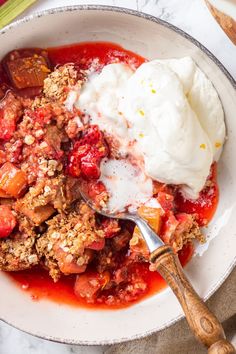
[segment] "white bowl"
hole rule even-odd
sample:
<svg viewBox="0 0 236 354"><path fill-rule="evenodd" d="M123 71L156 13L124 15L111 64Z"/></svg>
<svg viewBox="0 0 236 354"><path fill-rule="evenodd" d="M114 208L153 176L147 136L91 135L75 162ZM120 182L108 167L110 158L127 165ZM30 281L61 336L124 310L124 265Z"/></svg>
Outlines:
<svg viewBox="0 0 236 354"><path fill-rule="evenodd" d="M22 47L44 47L86 41L113 41L149 59L179 57L190 55L208 76L216 88L223 104L228 130L228 139L219 166L220 202L215 216L208 230L211 240L207 245L198 249L198 254L191 261L185 269L188 276L200 296L206 299L215 292L232 270L236 262L235 252L236 248L236 187L235 183L236 175L236 164L234 163L236 151L236 99L235 82L229 74L213 55L194 39L175 27L154 17L126 9L102 6L78 6L50 10L28 17L9 26L0 32L0 57L12 49ZM0 316L2 320L20 329L37 336L61 342L80 344L103 344L114 343L142 337L169 326L181 318L183 313L179 304L172 292L168 289L129 308L114 311L94 310L76 308L47 301L33 302L28 295L19 290L4 273L1 273L0 310Z"/></svg>

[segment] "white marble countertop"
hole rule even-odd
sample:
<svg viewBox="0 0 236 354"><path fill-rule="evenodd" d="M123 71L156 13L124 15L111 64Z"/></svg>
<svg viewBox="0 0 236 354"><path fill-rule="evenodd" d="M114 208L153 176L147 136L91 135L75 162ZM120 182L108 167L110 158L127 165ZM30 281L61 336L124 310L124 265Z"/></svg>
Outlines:
<svg viewBox="0 0 236 354"><path fill-rule="evenodd" d="M65 5L88 4L100 4L126 7L151 14L167 21L179 27L197 39L204 45L220 60L236 80L236 48L230 41L218 25L210 14L203 0L88 0L40 0L23 15L27 15L41 10ZM100 354L106 352L107 347L82 347L59 344L50 342L33 337L17 330L3 323L0 323L0 354L67 354L71 353L78 354Z"/></svg>

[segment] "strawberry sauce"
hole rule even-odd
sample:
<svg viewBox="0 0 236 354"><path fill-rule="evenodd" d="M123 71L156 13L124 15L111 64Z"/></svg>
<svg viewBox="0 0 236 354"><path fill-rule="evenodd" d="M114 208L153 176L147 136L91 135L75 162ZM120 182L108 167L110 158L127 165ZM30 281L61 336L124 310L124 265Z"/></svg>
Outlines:
<svg viewBox="0 0 236 354"><path fill-rule="evenodd" d="M135 270L141 273L147 285L147 291L137 300L121 304L109 305L102 303L89 304L81 298L77 297L74 292L74 288L75 276L62 276L58 282L54 283L47 271L40 268L17 272L8 273L9 275L20 289L28 294L34 301L38 301L45 299L62 304L92 309L117 309L129 307L132 304L136 303L157 293L165 288L166 284L162 277L156 272L149 271L148 264L140 264L135 265L136 269ZM193 248L191 244L187 244L179 253L179 257L180 261L183 266L187 264L191 258L193 253Z"/></svg>

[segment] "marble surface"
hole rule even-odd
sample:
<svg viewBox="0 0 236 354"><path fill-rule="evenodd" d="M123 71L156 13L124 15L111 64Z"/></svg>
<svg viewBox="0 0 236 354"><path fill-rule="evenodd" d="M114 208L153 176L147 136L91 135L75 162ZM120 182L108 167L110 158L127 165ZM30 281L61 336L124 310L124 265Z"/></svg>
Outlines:
<svg viewBox="0 0 236 354"><path fill-rule="evenodd" d="M211 51L225 66L232 76L236 79L236 48L230 41L212 17L209 12L203 0L88 0L40 0L23 14L27 15L41 10L65 5L88 4L100 4L126 7L151 14L169 22L179 27L197 39ZM109 346L101 347L83 347L66 345L50 342L30 336L11 327L4 323L0 323L0 354L67 354L71 353L78 354L105 354Z"/></svg>

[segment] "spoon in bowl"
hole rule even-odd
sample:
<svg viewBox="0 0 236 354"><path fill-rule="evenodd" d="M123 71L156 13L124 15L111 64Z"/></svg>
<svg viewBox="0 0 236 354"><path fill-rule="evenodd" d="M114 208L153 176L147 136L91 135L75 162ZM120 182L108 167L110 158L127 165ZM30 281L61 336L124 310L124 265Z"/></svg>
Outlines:
<svg viewBox="0 0 236 354"><path fill-rule="evenodd" d="M157 234L152 229L144 219L137 214L128 212L112 213L106 208L99 208L91 199L84 190L81 189L80 192L83 199L94 211L106 217L133 221L138 227L145 241L150 252L150 262L165 280L172 290L177 298L185 314L188 323L194 335L201 343L207 347L209 354L225 354L236 353L234 348L231 343L226 340L224 331L218 320L195 291L184 273L181 265L177 256L174 252L171 246L165 244Z"/></svg>

